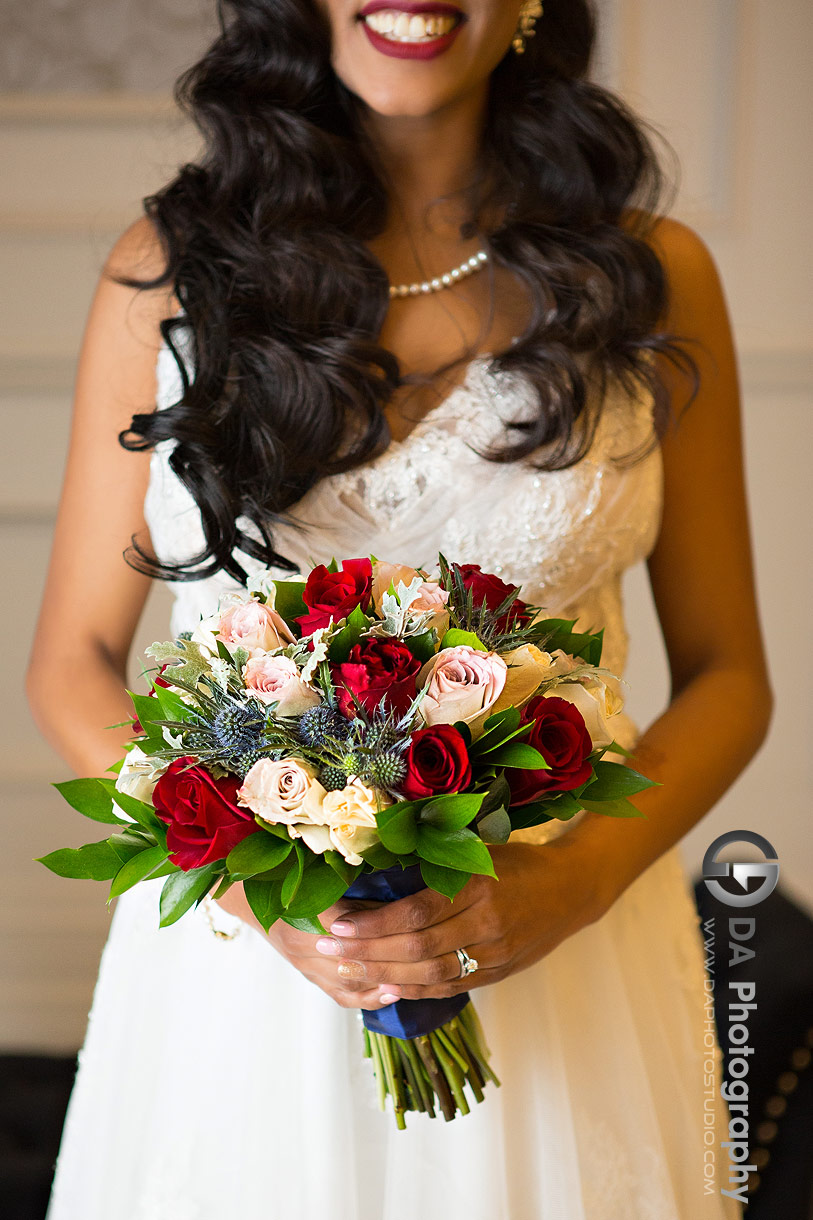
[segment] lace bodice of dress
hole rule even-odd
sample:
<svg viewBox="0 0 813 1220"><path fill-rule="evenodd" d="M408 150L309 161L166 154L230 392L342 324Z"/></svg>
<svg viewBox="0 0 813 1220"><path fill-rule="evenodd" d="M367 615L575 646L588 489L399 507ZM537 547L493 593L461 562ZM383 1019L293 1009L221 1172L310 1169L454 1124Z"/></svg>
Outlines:
<svg viewBox="0 0 813 1220"><path fill-rule="evenodd" d="M609 391L591 449L579 463L562 471L538 471L526 463L495 464L477 454L502 433L503 423L531 410L531 387L515 375L490 370L487 355L469 364L464 381L402 441L392 443L384 454L362 466L319 482L294 508L296 521L277 530L277 548L304 569L332 558L371 554L415 566L433 564L439 551L457 562L474 562L523 587L523 597L552 614L578 618L583 629L605 627L604 664L620 677L626 660L627 644L621 597L623 571L649 553L659 528L662 486L660 453L656 448L638 462L618 462L652 437L651 402L647 396L631 397L616 387ZM155 451L145 509L155 551L161 558L184 559L199 549L203 536L195 503L168 466L172 442L162 442ZM213 612L221 595L235 585L223 574L197 582L176 584L172 631L192 629L200 617ZM167 407L179 398L180 380L173 356L164 348L158 364L158 407ZM617 723L617 740L629 739L634 731L629 722Z"/></svg>

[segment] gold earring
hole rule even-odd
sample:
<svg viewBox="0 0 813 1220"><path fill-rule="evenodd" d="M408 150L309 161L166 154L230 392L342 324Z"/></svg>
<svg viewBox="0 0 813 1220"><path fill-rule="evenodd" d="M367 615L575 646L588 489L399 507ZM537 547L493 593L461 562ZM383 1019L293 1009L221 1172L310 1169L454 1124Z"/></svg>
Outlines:
<svg viewBox="0 0 813 1220"><path fill-rule="evenodd" d="M543 15L543 5L541 0L523 0L519 15L518 27L512 42L513 48L517 54L524 54L526 47L526 40L534 36L535 32L535 23Z"/></svg>

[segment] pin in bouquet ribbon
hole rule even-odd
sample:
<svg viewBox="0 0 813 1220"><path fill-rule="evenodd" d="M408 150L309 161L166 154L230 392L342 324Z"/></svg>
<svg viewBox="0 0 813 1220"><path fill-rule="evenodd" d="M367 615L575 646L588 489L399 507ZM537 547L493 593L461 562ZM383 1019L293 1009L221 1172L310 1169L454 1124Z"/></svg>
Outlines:
<svg viewBox="0 0 813 1220"><path fill-rule="evenodd" d="M554 819L569 820L583 809L624 817L639 815L628 798L651 785L642 775L604 755L615 750L611 721L621 705L612 676L600 667L602 636L522 601L519 588L471 564L450 563L441 555L431 571L361 557L317 566L301 581L260 573L241 591L231 595L190 634L147 649L157 666L148 694L134 694L133 740L125 758L104 777L56 785L70 805L108 830L98 842L53 852L41 861L58 875L110 881L110 899L143 882L163 878L158 915L162 928L201 907L201 919L232 885L241 884L256 919L266 931L279 919L305 932L324 934L320 915L343 897L393 902L428 886L452 902L475 873L497 879L489 846L508 843L512 831ZM498 1084L480 1022L466 992L446 999L402 1000L363 1016L363 1050L373 1064L382 1110L390 1099L399 1128L411 1110L452 1119L483 1099L487 1083ZM456 949L460 980L477 975L478 960L463 947Z"/></svg>

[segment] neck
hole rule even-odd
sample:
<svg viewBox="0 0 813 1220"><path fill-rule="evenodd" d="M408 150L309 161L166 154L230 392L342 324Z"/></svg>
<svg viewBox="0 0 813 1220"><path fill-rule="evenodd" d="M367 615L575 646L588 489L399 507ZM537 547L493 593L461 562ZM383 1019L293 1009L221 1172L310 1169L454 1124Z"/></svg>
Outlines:
<svg viewBox="0 0 813 1220"><path fill-rule="evenodd" d="M413 233L428 228L427 208L437 201L444 201L433 209L431 229L437 235L439 228L452 230L457 238L461 222L469 218L467 196L479 175L479 157L487 94L484 88L457 99L439 111L427 116L391 117L368 112L366 126L379 160L379 166L389 191L393 207Z"/></svg>

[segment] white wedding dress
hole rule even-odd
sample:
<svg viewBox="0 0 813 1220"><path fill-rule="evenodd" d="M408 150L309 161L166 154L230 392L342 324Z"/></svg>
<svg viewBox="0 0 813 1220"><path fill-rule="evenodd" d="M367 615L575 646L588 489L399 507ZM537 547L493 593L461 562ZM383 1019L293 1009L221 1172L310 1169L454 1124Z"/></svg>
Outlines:
<svg viewBox="0 0 813 1220"><path fill-rule="evenodd" d="M642 874L601 920L573 936L532 968L473 994L503 1087L488 1087L485 1102L451 1123L410 1114L404 1133L377 1109L370 1063L362 1059L359 1015L337 1006L245 925L233 940L217 939L200 909L169 929L158 929L157 899L162 882L148 883L120 898L104 955L60 1154L49 1220L731 1220L741 1214L733 1202L703 1191L704 972L698 921L676 848ZM279 531L280 549L304 568L331 558L371 554L415 565L432 563L440 549L451 560L475 563L523 586L523 596L554 614L577 616L585 627L606 627L605 665L621 675L627 647L620 593L622 572L649 552L657 534L661 504L661 461L657 449L634 465L614 462L651 434L650 402L610 392L590 455L575 466L555 473L487 462L473 452L530 404L528 386L479 358L468 367L465 381L406 438L363 467L321 482L296 508L307 529ZM194 504L169 468L166 442L154 455L146 509L154 546L162 557L185 558L198 548L200 525ZM231 582L220 577L178 586L171 630L192 629ZM174 361L166 349L159 359L160 406L176 400L179 384ZM552 823L519 836L538 841L568 830L568 824ZM624 717L615 736L631 744L635 729ZM717 1141L724 1139L725 1111L718 1102Z"/></svg>

